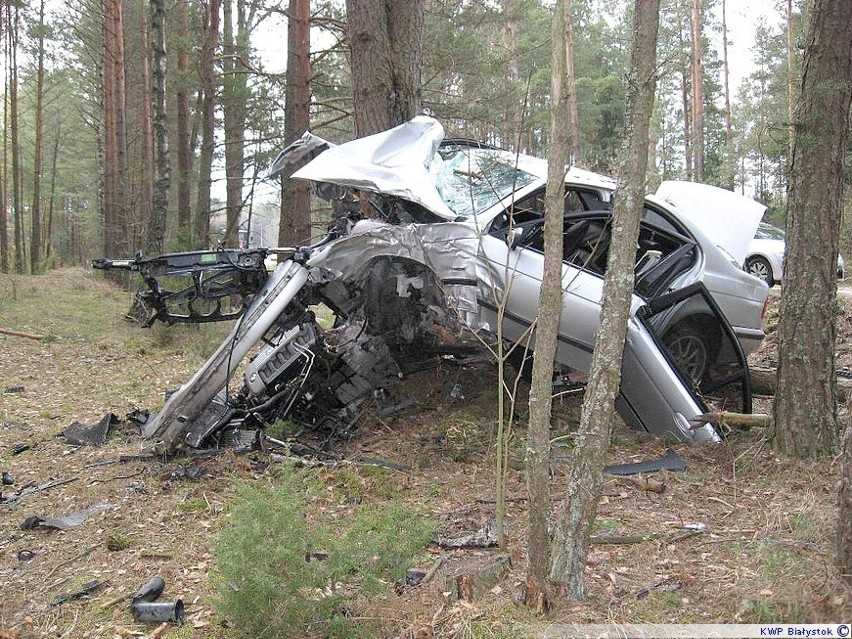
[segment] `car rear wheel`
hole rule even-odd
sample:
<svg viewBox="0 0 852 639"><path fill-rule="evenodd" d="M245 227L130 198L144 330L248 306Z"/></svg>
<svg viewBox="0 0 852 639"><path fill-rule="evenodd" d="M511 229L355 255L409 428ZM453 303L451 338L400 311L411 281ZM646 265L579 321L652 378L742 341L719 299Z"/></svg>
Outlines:
<svg viewBox="0 0 852 639"><path fill-rule="evenodd" d="M774 284L774 280L771 266L767 260L761 257L750 257L746 263L746 271L767 283L770 287Z"/></svg>
<svg viewBox="0 0 852 639"><path fill-rule="evenodd" d="M709 337L700 325L689 321L678 323L664 335L663 342L678 368L696 386L703 380L712 356L712 348Z"/></svg>

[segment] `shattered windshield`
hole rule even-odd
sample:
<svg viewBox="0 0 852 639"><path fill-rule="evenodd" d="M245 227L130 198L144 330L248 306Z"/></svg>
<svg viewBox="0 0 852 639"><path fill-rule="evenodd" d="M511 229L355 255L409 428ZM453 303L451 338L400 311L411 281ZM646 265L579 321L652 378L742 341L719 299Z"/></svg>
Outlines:
<svg viewBox="0 0 852 639"><path fill-rule="evenodd" d="M505 156L497 151L461 146L442 146L439 152L443 161L436 182L436 187L444 202L460 217L466 218L482 212L519 189L535 180L536 176L507 163Z"/></svg>

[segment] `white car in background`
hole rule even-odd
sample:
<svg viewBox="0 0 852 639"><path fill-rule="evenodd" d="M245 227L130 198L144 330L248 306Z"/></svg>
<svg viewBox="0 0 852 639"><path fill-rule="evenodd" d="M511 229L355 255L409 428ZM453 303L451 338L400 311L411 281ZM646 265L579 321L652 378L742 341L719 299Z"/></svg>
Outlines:
<svg viewBox="0 0 852 639"><path fill-rule="evenodd" d="M785 246L785 231L769 223L761 222L749 247L749 251L744 263L744 268L751 274L759 278L771 286L783 280L783 266ZM843 278L845 265L842 256L838 254L837 275L838 280Z"/></svg>

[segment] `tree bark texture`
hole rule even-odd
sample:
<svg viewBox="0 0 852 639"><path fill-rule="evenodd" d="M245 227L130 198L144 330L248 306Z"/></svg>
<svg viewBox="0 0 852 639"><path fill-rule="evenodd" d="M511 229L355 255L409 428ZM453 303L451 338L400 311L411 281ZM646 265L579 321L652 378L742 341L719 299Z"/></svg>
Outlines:
<svg viewBox="0 0 852 639"><path fill-rule="evenodd" d="M421 107L420 67L425 9L425 0L402 2L395 0L346 0L355 112L355 137L361 137L382 131L407 121L417 114Z"/></svg>
<svg viewBox="0 0 852 639"><path fill-rule="evenodd" d="M694 180L700 182L704 180L704 98L703 47L701 9L701 0L693 0L691 20L692 46L692 98L693 116L692 120L694 136L693 150L694 156Z"/></svg>
<svg viewBox="0 0 852 639"><path fill-rule="evenodd" d="M505 34L508 59L508 78L510 90L508 92L510 103L509 118L505 123L506 129L503 134L504 139L515 149L521 150L522 127L523 121L523 94L518 56L517 31L517 0L503 0L502 5L505 21L504 30Z"/></svg>
<svg viewBox="0 0 852 639"><path fill-rule="evenodd" d="M42 258L41 251L43 242L42 229L41 189L43 168L44 124L44 14L44 0L40 0L39 9L39 19L36 84L35 129L33 173L33 188L31 212L31 235L30 268L32 273L38 272Z"/></svg>
<svg viewBox="0 0 852 639"><path fill-rule="evenodd" d="M203 28L204 36L200 62L201 86L200 90L202 95L200 117L201 140L199 158L198 188L196 200L194 229L192 243L194 248L207 248L211 242L209 232L212 164L214 151L215 102L216 88L214 69L214 55L219 36L219 24L220 0L209 0L206 5Z"/></svg>
<svg viewBox="0 0 852 639"><path fill-rule="evenodd" d="M23 179L19 134L17 50L19 42L20 15L18 3L14 5L14 17L9 16L7 3L7 15L11 18L7 21L9 54L8 76L9 90L9 119L12 162L12 196L15 254L15 271L24 274L26 265L26 256L23 219Z"/></svg>
<svg viewBox="0 0 852 639"><path fill-rule="evenodd" d="M848 584L852 586L852 424L847 422L842 449L842 468L841 485L839 493L838 516L838 546L837 567L842 579Z"/></svg>
<svg viewBox="0 0 852 639"><path fill-rule="evenodd" d="M581 136L577 96L574 57L573 34L570 13L571 0L567 0L565 5L564 32L566 59L566 84L570 130L570 151L569 155L571 163L577 165L582 164L581 149Z"/></svg>
<svg viewBox="0 0 852 639"><path fill-rule="evenodd" d="M288 46L287 79L285 101L285 144L290 144L310 128L310 75L311 71L310 56L310 0L290 0L288 15ZM288 179L298 167L294 166L281 176L282 181L282 194L278 241L280 246L294 246L306 243L311 234L310 188L305 181Z"/></svg>
<svg viewBox="0 0 852 639"><path fill-rule="evenodd" d="M550 565L550 426L552 402L553 363L556 355L558 331L562 307L562 284L563 223L565 188L565 167L568 159L570 144L568 105L568 79L566 71L565 15L567 0L557 0L552 25L551 116L545 208L543 276L536 322L532 378L529 396L529 417L526 454L529 522L527 540L528 567L525 598L526 604L540 611L546 608L548 599L547 582Z"/></svg>
<svg viewBox="0 0 852 639"><path fill-rule="evenodd" d="M247 26L245 22L245 0L223 0L223 76L222 105L224 121L226 195L226 229L223 241L224 246L236 247L239 243L239 227L241 214L244 171L244 158L246 105L248 89L242 63L247 60L248 41ZM233 5L236 1L236 35L234 31Z"/></svg>
<svg viewBox="0 0 852 639"><path fill-rule="evenodd" d="M597 335L566 491L555 526L551 578L562 585L571 599L584 599L584 572L609 443L615 400L620 386L622 358L634 281L635 250L644 203L644 187L648 158L648 137L656 83L656 47L659 22L659 0L634 0L633 39L628 83L623 147L620 152L617 189L614 198L612 237L604 283L601 320Z"/></svg>
<svg viewBox="0 0 852 639"><path fill-rule="evenodd" d="M137 219L141 229L147 229L152 210L154 147L154 140L152 116L152 101L150 97L153 93L151 81L150 59L151 39L148 4L148 0L140 0L140 40L141 50L140 63L141 85L141 97L139 101L141 126L139 193L137 208ZM185 3L179 2L179 6Z"/></svg>
<svg viewBox="0 0 852 639"><path fill-rule="evenodd" d="M154 141L155 178L152 202L152 209L146 236L146 251L150 256L164 252L164 241L171 174L167 132L166 89L167 60L165 38L165 0L151 0L151 41L153 81L151 98L152 106Z"/></svg>
<svg viewBox="0 0 852 639"><path fill-rule="evenodd" d="M797 457L824 457L836 452L839 440L834 366L836 291L836 267L841 217L844 159L848 134L848 120L852 88L852 5L847 0L817 0L812 6L810 29L804 54L803 76L796 115L792 165L788 185L788 206L786 228L785 279L780 301L778 387L774 403L776 427L775 446L782 453Z"/></svg>
<svg viewBox="0 0 852 639"><path fill-rule="evenodd" d="M181 249L188 249L191 245L191 159L192 155L190 137L189 79L187 75L189 70L188 57L189 12L187 2L181 1L176 4L177 16L177 77L173 80L176 87L176 107L177 183L177 210L178 244Z"/></svg>

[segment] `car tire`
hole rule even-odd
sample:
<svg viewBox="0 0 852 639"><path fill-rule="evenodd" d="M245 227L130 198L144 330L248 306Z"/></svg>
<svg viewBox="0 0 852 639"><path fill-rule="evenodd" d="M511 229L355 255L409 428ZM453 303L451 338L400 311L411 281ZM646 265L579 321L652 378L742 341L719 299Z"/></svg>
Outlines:
<svg viewBox="0 0 852 639"><path fill-rule="evenodd" d="M771 265L765 258L757 256L747 258L746 265L746 271L765 282L770 288L774 283L774 278Z"/></svg>
<svg viewBox="0 0 852 639"><path fill-rule="evenodd" d="M663 338L663 342L672 358L679 369L695 386L699 385L706 375L709 366L715 356L716 349L714 336L707 333L700 323L687 320L679 323L670 329Z"/></svg>

